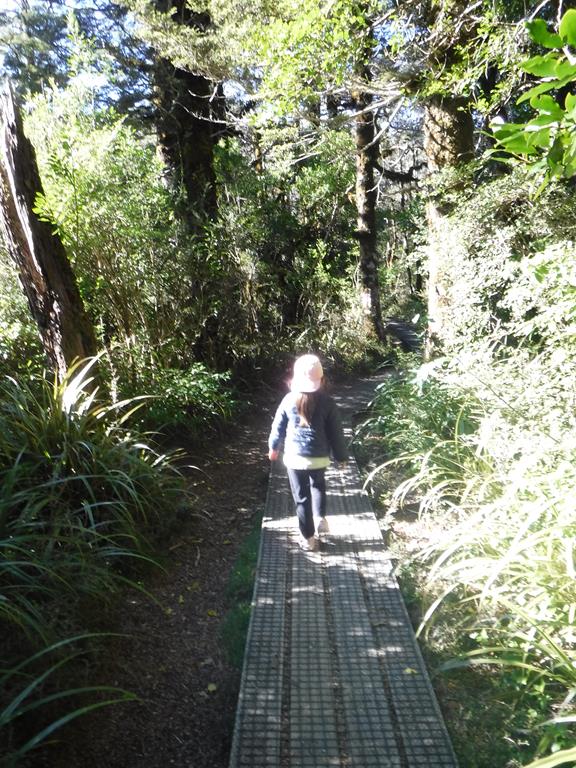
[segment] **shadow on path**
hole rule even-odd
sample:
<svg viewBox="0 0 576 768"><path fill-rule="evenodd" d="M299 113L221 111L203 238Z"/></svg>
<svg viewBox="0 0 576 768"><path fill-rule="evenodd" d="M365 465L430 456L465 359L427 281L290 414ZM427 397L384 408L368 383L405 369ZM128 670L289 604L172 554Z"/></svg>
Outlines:
<svg viewBox="0 0 576 768"><path fill-rule="evenodd" d="M456 768L457 763L379 529L354 461L344 471L330 469L327 474L329 534L323 539L319 553L302 552L297 545L297 531L284 469L278 461L270 474L252 611L229 768L325 768ZM383 375L339 387L337 395L349 435L354 413L367 405Z"/></svg>

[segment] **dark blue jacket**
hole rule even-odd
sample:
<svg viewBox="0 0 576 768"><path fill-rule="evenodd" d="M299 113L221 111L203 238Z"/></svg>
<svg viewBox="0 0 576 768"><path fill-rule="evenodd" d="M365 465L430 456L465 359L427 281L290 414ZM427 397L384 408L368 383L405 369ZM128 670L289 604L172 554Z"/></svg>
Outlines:
<svg viewBox="0 0 576 768"><path fill-rule="evenodd" d="M332 455L337 462L348 461L348 453L337 405L329 395L320 391L314 396L317 398L310 426L301 426L296 404L296 393L289 393L284 397L277 410L273 421L269 438L269 449L278 451L284 443L284 453L310 457L322 457Z"/></svg>

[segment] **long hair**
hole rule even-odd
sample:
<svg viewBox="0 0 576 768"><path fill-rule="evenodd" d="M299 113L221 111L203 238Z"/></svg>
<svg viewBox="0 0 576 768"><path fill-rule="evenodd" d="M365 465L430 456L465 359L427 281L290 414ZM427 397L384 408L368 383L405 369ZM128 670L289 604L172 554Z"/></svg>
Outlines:
<svg viewBox="0 0 576 768"><path fill-rule="evenodd" d="M300 418L300 425L304 427L310 427L312 418L316 407L317 399L317 392L311 392L309 393L298 393L296 397L296 406L298 414Z"/></svg>

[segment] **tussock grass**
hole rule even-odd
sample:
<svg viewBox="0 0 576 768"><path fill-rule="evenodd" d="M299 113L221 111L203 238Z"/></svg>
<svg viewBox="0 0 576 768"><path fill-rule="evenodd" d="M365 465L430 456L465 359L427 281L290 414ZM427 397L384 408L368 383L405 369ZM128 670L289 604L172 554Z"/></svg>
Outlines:
<svg viewBox="0 0 576 768"><path fill-rule="evenodd" d="M92 374L96 360L76 364L62 383L42 378L20 381L8 377L0 382L0 684L0 743L12 766L69 721L102 705L132 700L131 694L111 688L74 684L76 674L84 675L101 636L84 630L90 606L97 606L99 616L125 585L142 590L135 566L153 563L153 543L164 535L185 498L183 480L175 465L175 456L158 452L145 435L132 432L126 423L141 401L128 401L111 405L101 404Z"/></svg>
<svg viewBox="0 0 576 768"><path fill-rule="evenodd" d="M418 602L425 602L420 637L430 650L444 658L446 672L498 680L502 690L495 705L505 702L512 715L491 738L505 746L515 764L543 766L574 764L576 739L576 515L576 397L573 378L576 367L576 247L574 239L573 192L567 185L550 185L536 201L531 195L530 177L511 167L510 173L480 182L467 180L465 171L453 170L454 179L446 180L442 243L428 242L423 259L433 247L442 266L442 357L425 365L405 364L394 381L385 382L374 403L372 415L359 433L377 455L373 477L404 473L392 496L386 522L394 529L394 519L408 503L435 532L403 568L419 589ZM501 752L494 758L477 750L467 751L464 763L500 768Z"/></svg>
<svg viewBox="0 0 576 768"><path fill-rule="evenodd" d="M423 641L432 647L442 645L459 654L442 665L444 673L466 668L505 670L507 696L514 702L515 722L523 721L522 734L502 734L515 743L518 756L551 754L547 762L538 761L535 765L560 765L572 760L575 737L573 704L576 693L576 523L573 500L576 496L573 429L567 408L572 387L562 386L558 375L550 378L545 392L543 360L534 363L539 385L531 398L519 394L510 401L468 390L471 376L462 376L459 388L455 368L448 366L408 374L401 380L384 385L374 404L374 416L361 427L385 460L372 471L373 477L393 466L403 468L406 477L398 485L392 498L392 515L408 501L418 500L420 515L432 515L443 531L417 553L415 563L426 575L428 602L419 631ZM553 403L558 415L552 429L547 415L539 418L526 411L526 402L539 402L545 414ZM491 384L496 390L506 375L501 362ZM440 393L437 413L430 413L436 408L435 393ZM451 637L447 644L444 637L449 624Z"/></svg>

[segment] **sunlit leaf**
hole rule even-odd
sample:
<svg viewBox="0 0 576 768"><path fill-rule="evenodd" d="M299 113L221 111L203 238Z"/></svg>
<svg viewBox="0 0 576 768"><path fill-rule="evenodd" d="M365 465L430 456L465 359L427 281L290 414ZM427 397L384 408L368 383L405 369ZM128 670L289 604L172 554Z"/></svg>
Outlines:
<svg viewBox="0 0 576 768"><path fill-rule="evenodd" d="M547 48L559 48L562 44L562 40L560 36L548 30L546 21L542 19L535 19L526 23L527 28L530 36L533 41Z"/></svg>
<svg viewBox="0 0 576 768"><path fill-rule="evenodd" d="M557 120L561 119L564 115L564 111L553 97L549 95L536 95L530 101L530 105L539 112L545 113Z"/></svg>
<svg viewBox="0 0 576 768"><path fill-rule="evenodd" d="M539 77L546 78L557 77L557 68L559 60L558 55L559 54L551 53L544 56L534 56L522 63L522 69L528 73Z"/></svg>
<svg viewBox="0 0 576 768"><path fill-rule="evenodd" d="M576 46L576 9L569 9L564 14L560 22L559 29L559 33L563 41L572 46Z"/></svg>

